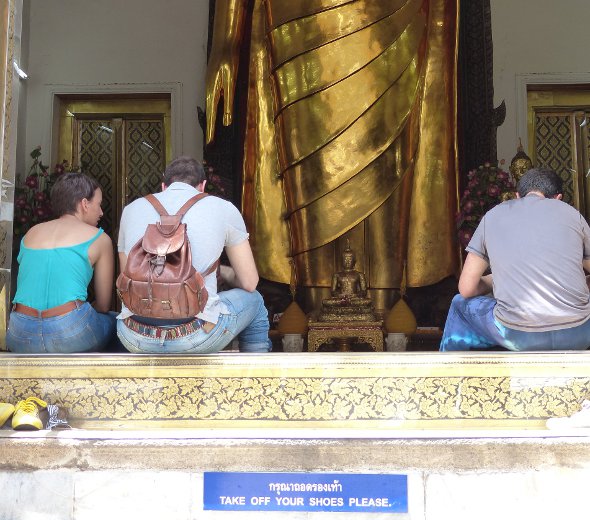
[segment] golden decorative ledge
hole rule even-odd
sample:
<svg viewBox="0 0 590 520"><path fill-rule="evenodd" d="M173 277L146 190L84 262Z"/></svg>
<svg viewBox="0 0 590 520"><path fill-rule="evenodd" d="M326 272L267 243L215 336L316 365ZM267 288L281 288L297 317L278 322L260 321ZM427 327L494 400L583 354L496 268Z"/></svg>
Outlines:
<svg viewBox="0 0 590 520"><path fill-rule="evenodd" d="M421 353L380 353L224 354L205 356L157 356L118 354L69 355L47 355L43 356L0 354L0 401L14 402L33 394L68 409L72 426L92 429L209 428L283 428L412 429L543 429L546 418L568 415L579 409L580 402L590 396L590 355L584 352L455 354Z"/></svg>

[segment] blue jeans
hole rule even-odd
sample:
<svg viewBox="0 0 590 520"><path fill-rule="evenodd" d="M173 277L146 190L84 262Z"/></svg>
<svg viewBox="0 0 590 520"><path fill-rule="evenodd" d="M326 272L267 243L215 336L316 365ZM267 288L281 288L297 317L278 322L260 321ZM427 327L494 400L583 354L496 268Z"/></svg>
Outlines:
<svg viewBox="0 0 590 520"><path fill-rule="evenodd" d="M132 353L180 353L205 354L218 352L228 345L237 336L239 340L239 352L268 352L272 345L268 337L269 327L268 313L266 309L261 295L256 291L251 293L241 289L233 289L219 293L220 299L228 308L228 314L221 314L215 327L209 332L200 329L185 336L176 338L155 338L147 337L128 328L122 320L117 320L117 333L124 347ZM143 319L144 324L149 322Z"/></svg>
<svg viewBox="0 0 590 520"><path fill-rule="evenodd" d="M115 327L116 317L115 313L98 313L87 301L76 309L61 316L43 319L22 314L12 311L10 315L6 341L8 350L15 353L82 353L99 351L106 347L115 337Z"/></svg>
<svg viewBox="0 0 590 520"><path fill-rule="evenodd" d="M513 351L583 350L590 347L590 320L576 327L542 332L531 332L509 329L495 320L493 313L496 303L495 299L485 296L480 296L466 299L457 294L452 301L440 346L440 352L453 351L462 351L500 346Z"/></svg>

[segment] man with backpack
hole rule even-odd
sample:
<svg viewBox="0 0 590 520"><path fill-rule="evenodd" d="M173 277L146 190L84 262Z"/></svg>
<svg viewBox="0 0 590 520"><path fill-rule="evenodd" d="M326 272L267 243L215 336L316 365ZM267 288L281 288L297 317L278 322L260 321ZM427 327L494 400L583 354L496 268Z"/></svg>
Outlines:
<svg viewBox="0 0 590 520"><path fill-rule="evenodd" d="M122 343L129 351L137 353L213 353L221 350L238 336L240 352L269 352L271 344L268 338L269 321L262 297L256 290L258 276L243 218L235 206L220 198L203 195L206 181L202 164L189 157L179 157L169 164L164 173L161 193L138 199L124 208L119 229L118 247L121 273L117 282L117 290L124 303L117 325L117 333ZM217 293L217 275L233 289ZM217 268L219 258L224 250L231 265Z"/></svg>

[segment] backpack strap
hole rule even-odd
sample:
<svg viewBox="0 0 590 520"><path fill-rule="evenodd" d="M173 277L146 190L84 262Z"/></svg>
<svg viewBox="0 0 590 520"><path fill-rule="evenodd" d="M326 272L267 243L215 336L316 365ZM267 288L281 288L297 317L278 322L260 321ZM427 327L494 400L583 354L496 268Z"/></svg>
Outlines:
<svg viewBox="0 0 590 520"><path fill-rule="evenodd" d="M200 193L196 195L187 200L185 203L179 210L176 214L176 216L180 216L180 220L184 216L187 211L197 202L205 197L209 196L208 195L207 193Z"/></svg>
<svg viewBox="0 0 590 520"><path fill-rule="evenodd" d="M176 214L171 217L177 217L176 225L177 227L186 213L194 204L208 195L207 193L199 193L186 201ZM154 207L161 217L170 216L169 214L157 198L153 194L149 194L144 197ZM204 277L217 270L220 264L220 260L218 259L204 272L200 275Z"/></svg>
<svg viewBox="0 0 590 520"><path fill-rule="evenodd" d="M175 216L179 216L181 220L188 210L197 202L208 195L207 193L200 193L187 200L183 206L178 211ZM169 216L169 214L157 198L153 194L149 194L144 197L156 210L160 216Z"/></svg>
<svg viewBox="0 0 590 520"><path fill-rule="evenodd" d="M204 277L208 275L214 271L217 270L220 264L220 260L218 259L211 265L209 269L202 273L200 274Z"/></svg>

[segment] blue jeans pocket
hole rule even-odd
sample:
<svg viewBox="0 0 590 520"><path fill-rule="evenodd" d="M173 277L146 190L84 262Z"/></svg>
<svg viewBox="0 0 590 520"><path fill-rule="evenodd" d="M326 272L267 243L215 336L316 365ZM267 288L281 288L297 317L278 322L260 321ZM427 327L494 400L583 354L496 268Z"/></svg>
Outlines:
<svg viewBox="0 0 590 520"><path fill-rule="evenodd" d="M47 352L58 353L90 352L96 350L98 342L92 328L84 324L77 326L46 336Z"/></svg>
<svg viewBox="0 0 590 520"><path fill-rule="evenodd" d="M46 352L42 342L39 337L31 337L24 334L14 334L9 327L6 338L6 344L9 351L16 353L42 353Z"/></svg>

